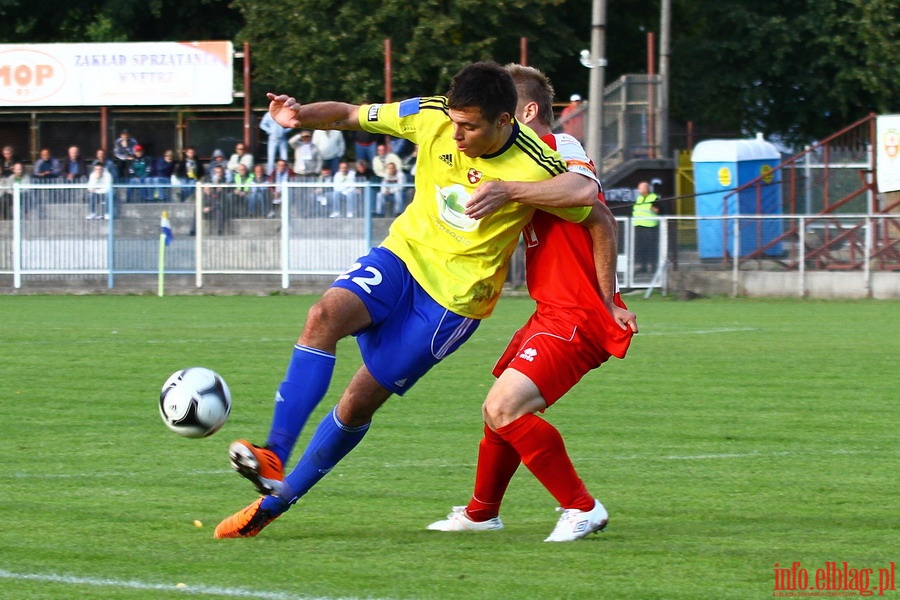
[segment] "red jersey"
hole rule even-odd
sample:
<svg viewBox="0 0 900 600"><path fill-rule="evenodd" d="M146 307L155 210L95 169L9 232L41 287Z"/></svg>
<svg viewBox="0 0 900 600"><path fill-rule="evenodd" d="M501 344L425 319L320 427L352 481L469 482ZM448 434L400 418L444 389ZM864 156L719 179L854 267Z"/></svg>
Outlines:
<svg viewBox="0 0 900 600"><path fill-rule="evenodd" d="M591 338L610 354L619 358L624 357L632 337L631 329L623 330L604 307L600 295L593 258L592 241L589 231L583 225L567 222L539 209L523 232L526 248L526 279L529 292L537 304L537 313L549 319L564 319L592 333ZM563 152L568 143L557 144L557 135L551 134L541 138L555 150L559 144L564 160L580 160ZM618 306L625 308L617 289L614 301ZM600 191L599 200L606 202Z"/></svg>

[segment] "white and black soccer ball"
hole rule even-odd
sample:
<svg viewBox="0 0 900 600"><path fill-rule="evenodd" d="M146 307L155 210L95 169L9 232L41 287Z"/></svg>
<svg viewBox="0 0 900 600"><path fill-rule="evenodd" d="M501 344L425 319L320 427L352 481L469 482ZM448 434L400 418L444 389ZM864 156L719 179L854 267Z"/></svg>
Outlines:
<svg viewBox="0 0 900 600"><path fill-rule="evenodd" d="M221 428L227 420L232 404L230 391L224 379L213 370L202 367L191 367L173 373L163 385L160 396L159 409L162 420L169 429L182 436L192 438L200 438L210 436Z"/></svg>

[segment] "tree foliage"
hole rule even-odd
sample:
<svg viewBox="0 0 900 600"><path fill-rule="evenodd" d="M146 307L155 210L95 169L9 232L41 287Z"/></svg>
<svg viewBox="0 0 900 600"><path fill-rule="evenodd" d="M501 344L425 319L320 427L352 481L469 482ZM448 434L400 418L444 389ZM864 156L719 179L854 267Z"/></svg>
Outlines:
<svg viewBox="0 0 900 600"><path fill-rule="evenodd" d="M56 3L0 0L0 38L6 43L29 43L227 39L250 42L254 104L263 104L265 91L286 91L305 101L340 99L354 102L383 100L386 94L384 39L392 39L392 98L444 92L454 72L473 60L519 61L521 37L527 39L527 61L551 75L560 100L575 92L586 96L589 72L578 63L578 52L590 44L592 0L357 0L353 2L325 0L69 0L64 7ZM872 112L885 113L900 110L900 81L897 64L900 53L900 1L891 0L672 0L670 115L675 122L693 121L697 127L750 135L758 131L796 141L816 140ZM647 32L654 32L659 45L660 0L607 0L606 38L607 83L624 73L641 73L647 70Z"/></svg>
<svg viewBox="0 0 900 600"><path fill-rule="evenodd" d="M687 121L720 123L727 129L778 135L791 142L806 142L820 138L872 112L890 112L900 108L900 80L897 76L897 58L900 54L900 4L894 0L807 0L788 4L777 0L680 0L675 9L678 18L673 36L673 116Z"/></svg>
<svg viewBox="0 0 900 600"><path fill-rule="evenodd" d="M244 24L242 15L230 6L230 0L68 0L64 3L16 0L0 0L0 38L6 43L27 43L157 41L184 41L210 39L232 40Z"/></svg>
<svg viewBox="0 0 900 600"><path fill-rule="evenodd" d="M530 63L547 68L578 55L571 42L577 35L565 19L566 13L564 0L422 0L418 2L399 0L345 2L297 0L286 9L284 3L271 0L236 0L235 4L243 12L247 24L240 37L252 43L255 83L265 88L284 90L306 100L341 99L349 101L382 100L385 96L385 38L391 39L392 97L444 92L453 74L467 62L486 59L508 62L519 60L519 37L541 42L529 44Z"/></svg>

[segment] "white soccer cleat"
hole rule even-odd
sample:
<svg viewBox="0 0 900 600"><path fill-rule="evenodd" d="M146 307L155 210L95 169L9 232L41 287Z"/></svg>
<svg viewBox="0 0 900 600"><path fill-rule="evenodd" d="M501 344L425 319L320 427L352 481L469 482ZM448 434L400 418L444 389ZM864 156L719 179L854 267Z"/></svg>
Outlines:
<svg viewBox="0 0 900 600"><path fill-rule="evenodd" d="M503 524L498 516L482 522L471 521L465 512L466 506L454 506L446 519L434 522L427 526L428 530L452 532L459 531L477 531L498 530L503 529Z"/></svg>
<svg viewBox="0 0 900 600"><path fill-rule="evenodd" d="M574 509L566 509L558 508L562 513L553 531L544 541L549 542L568 542L583 538L592 533L601 531L607 526L609 518L606 509L599 500L595 500L595 505L593 509L587 512Z"/></svg>

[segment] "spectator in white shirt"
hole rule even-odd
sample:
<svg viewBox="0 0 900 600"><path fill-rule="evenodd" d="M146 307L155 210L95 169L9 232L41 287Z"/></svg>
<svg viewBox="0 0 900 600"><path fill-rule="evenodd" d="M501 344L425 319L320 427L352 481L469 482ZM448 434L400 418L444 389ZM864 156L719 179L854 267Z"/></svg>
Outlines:
<svg viewBox="0 0 900 600"><path fill-rule="evenodd" d="M354 208L357 202L357 198L359 189L356 185L355 175L355 171L350 171L347 161L341 161L338 168L333 177L334 184L331 199L332 211L329 217L334 218L341 216L341 205L346 204L346 217L351 218L355 217Z"/></svg>
<svg viewBox="0 0 900 600"><path fill-rule="evenodd" d="M406 181L405 174L397 168L396 164L392 162L388 162L385 166L385 174L382 180L380 190L376 195L375 206L375 217L394 216L402 212L405 204L404 200L405 194L404 188ZM385 210L386 203L390 203L390 211Z"/></svg>
<svg viewBox="0 0 900 600"><path fill-rule="evenodd" d="M322 161L322 166L329 168L332 173L337 172L341 160L342 160L346 150L346 144L343 132L339 130L315 130L312 134L312 143L318 148Z"/></svg>

